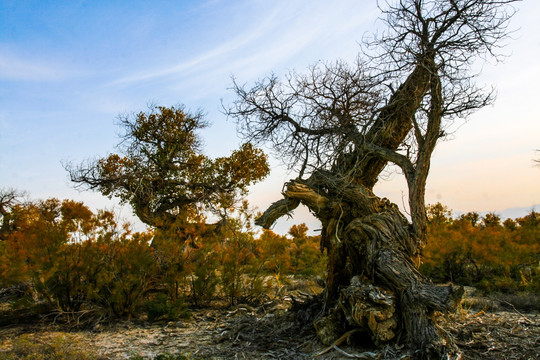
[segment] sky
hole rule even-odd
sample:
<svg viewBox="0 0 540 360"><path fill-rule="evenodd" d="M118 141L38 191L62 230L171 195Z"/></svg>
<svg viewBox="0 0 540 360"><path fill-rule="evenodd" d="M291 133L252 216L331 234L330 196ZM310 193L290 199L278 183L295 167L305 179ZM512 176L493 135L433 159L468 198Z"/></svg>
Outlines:
<svg viewBox="0 0 540 360"><path fill-rule="evenodd" d="M93 209L103 208L114 209L120 217L136 223L130 209L95 192L80 192L74 189L62 164L100 157L115 151L119 130L115 123L118 115L145 110L150 102L166 106L181 104L192 110L203 109L212 125L201 133L205 143L205 153L212 157L227 155L243 141L236 134L236 125L222 113L221 106L233 102L232 77L248 86L258 79L273 73L281 77L291 70L301 72L317 61L355 60L362 37L381 27L375 0L272 0L82 1L0 1L0 188L13 188L27 192L30 199L67 198L82 201ZM528 0L517 4L518 12L510 23L514 32L504 51L510 56L502 63L485 63L478 83L497 87L497 99L494 105L479 111L457 125L450 139L439 144L435 151L426 190L426 203L442 202L457 213L472 211L497 213L502 216L522 216L534 209L540 210L540 169L532 159L540 159L540 119L539 92L540 72L540 23L540 2ZM283 168L275 154L271 154L272 173L265 181L254 186L249 196L250 203L261 211L279 198L283 183L294 176ZM401 205L406 194L405 183L399 173L391 173L375 187L375 192ZM284 232L294 223L305 222L312 228L319 226L305 209L299 209L293 220L279 221L275 231Z"/></svg>

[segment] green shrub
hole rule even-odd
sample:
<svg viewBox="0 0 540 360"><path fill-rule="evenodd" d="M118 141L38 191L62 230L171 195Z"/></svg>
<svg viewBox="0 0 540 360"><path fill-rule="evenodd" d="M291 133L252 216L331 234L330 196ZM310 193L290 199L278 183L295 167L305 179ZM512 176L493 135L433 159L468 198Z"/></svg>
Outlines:
<svg viewBox="0 0 540 360"><path fill-rule="evenodd" d="M145 306L147 315L149 321L153 321L161 319L173 320L177 320L181 318L186 318L190 316L189 310L183 300L184 299L180 299L175 301L168 299L167 295L161 293L156 295L154 299L148 301Z"/></svg>

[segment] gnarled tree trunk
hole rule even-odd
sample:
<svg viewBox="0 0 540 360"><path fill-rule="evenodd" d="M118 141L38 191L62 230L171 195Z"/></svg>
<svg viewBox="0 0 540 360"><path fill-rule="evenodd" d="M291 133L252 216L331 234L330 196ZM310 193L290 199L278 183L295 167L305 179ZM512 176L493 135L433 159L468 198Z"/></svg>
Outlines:
<svg viewBox="0 0 540 360"><path fill-rule="evenodd" d="M428 58L420 62L391 98L374 123L365 134L355 136L355 150L339 157L330 171L317 170L306 180L292 180L286 186L283 199L270 207L258 220L258 224L268 228L276 219L295 208L300 203L305 204L322 223L321 246L328 252L328 268L325 307L327 316L316 323L317 332L324 343L331 343L342 335L348 326L364 328L376 343L397 339L397 335L401 334L401 340L411 349L419 350L420 356L437 358L452 350L444 342L431 319L434 311L453 311L461 299L463 290L459 288L436 286L418 272L420 250L425 242L425 216L423 192L429 167L429 159L439 133L438 128L431 131L434 135L432 141L426 136L424 143L420 144L420 157L428 160L415 166L406 161L401 163L409 184L411 210L416 216L411 223L403 216L396 205L373 194L371 190L391 156L395 163L400 163L400 155L395 151L411 130L415 113L428 92L435 97L440 89L434 88L438 81L433 68L433 59Z"/></svg>
<svg viewBox="0 0 540 360"><path fill-rule="evenodd" d="M513 13L510 4L518 0L466 0L444 1L399 0L385 2L384 12L389 30L374 38L375 53L367 56L370 61L362 63L352 70L342 65L314 67L306 76L293 74L282 84L273 75L248 91L234 84L239 99L228 113L239 120L240 130L248 140L273 143L274 149L298 166L298 178L287 183L281 200L273 204L258 220L258 224L268 228L280 217L290 212L302 202L322 223L321 246L328 254L328 270L324 317L315 324L322 342L330 343L351 327L361 328L370 333L375 342L401 341L418 357L439 359L455 350L443 340L431 318L432 313L454 311L462 296L463 290L452 286L435 286L418 272L421 252L426 242L427 224L424 198L431 157L437 141L444 135L442 119L463 116L492 102L492 92L484 93L473 85L470 66L478 55L496 55L492 50L507 36L506 27ZM374 195L372 189L388 162L398 166L406 177L409 197L410 223L399 211L396 205ZM303 178L308 170L310 178Z"/></svg>
<svg viewBox="0 0 540 360"><path fill-rule="evenodd" d="M422 357L438 357L451 350L444 342L430 316L436 311L446 312L454 310L461 299L463 292L462 288L434 285L417 271L416 253L416 240L410 224L393 203L375 196L367 187L356 184L347 184L328 173L318 172L307 181L295 180L288 183L283 194L285 198L268 209L258 221L259 226L269 227L284 211L291 211L300 203L306 205L316 215L323 225L321 244L328 252L328 273L325 306L325 317L317 321L315 325L322 343L330 344L351 328L360 328L368 332L376 344L397 340L397 334L403 334L401 340L411 349L421 350Z"/></svg>

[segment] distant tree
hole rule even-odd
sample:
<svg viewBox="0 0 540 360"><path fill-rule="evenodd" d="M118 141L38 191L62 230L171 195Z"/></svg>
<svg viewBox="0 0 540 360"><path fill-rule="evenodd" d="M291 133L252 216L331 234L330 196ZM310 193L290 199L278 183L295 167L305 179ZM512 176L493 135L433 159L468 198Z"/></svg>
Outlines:
<svg viewBox="0 0 540 360"><path fill-rule="evenodd" d="M469 223L472 227L476 226L480 220L480 215L476 212L469 212L466 214L464 214L459 217L459 221L463 221Z"/></svg>
<svg viewBox="0 0 540 360"><path fill-rule="evenodd" d="M533 209L529 214L521 218L516 219L516 221L520 226L525 227L531 227L531 228L540 226L540 213L537 212Z"/></svg>
<svg viewBox="0 0 540 360"><path fill-rule="evenodd" d="M328 251L328 270L325 311L326 316L315 323L319 337L323 342L332 343L351 327L365 328L377 344L399 338L419 357L439 359L454 351L441 338L429 315L436 311L446 312L455 309L463 290L459 288L434 286L417 271L420 255L426 241L427 219L424 197L431 156L438 141L445 136L448 124L457 117L463 117L493 101L493 91L475 87L472 65L477 58L497 56L497 50L507 35L507 25L514 9L507 7L516 0L402 0L384 2L387 30L368 43L367 60L359 60L356 66L320 64L304 75L291 73L283 83L273 76L258 82L249 90L235 83L236 100L227 113L238 121L240 130L249 141L269 142L290 167L297 170L298 176L285 184L283 199L274 203L256 222L267 229L279 218L289 213L302 203L322 222L321 245ZM391 202L375 195L372 190L381 172L389 162L398 165L407 180L411 223ZM372 298L387 299L372 306L378 315L363 310Z"/></svg>
<svg viewBox="0 0 540 360"><path fill-rule="evenodd" d="M536 291L540 285L540 269L537 265L540 258L540 216L533 211L525 217L516 219L506 219L501 226L499 216L492 214L487 214L477 226L462 217L451 222L441 224L432 222L428 224L428 244L423 252L424 260L420 270L439 282L446 282L450 281L465 285L471 285L486 291L508 292L523 291Z"/></svg>
<svg viewBox="0 0 540 360"><path fill-rule="evenodd" d="M507 229L512 231L516 230L517 226L517 224L513 219L509 218L505 220L504 219L503 226Z"/></svg>
<svg viewBox="0 0 540 360"><path fill-rule="evenodd" d="M494 213L488 213L483 217L482 222L482 226L485 227L497 227L501 226L501 217Z"/></svg>
<svg viewBox="0 0 540 360"><path fill-rule="evenodd" d="M3 189L3 187L0 191L0 241L5 239L9 232L13 231L13 216L12 211L15 206L21 203L25 193L18 191L14 189Z"/></svg>
<svg viewBox="0 0 540 360"><path fill-rule="evenodd" d="M309 276L316 275L322 278L325 274L326 258L320 251L320 236L310 236L307 234L308 228L304 223L297 225L293 225L287 233L292 237L293 243L291 247L293 267L295 274L299 274Z"/></svg>
<svg viewBox="0 0 540 360"><path fill-rule="evenodd" d="M202 212L216 208L231 206L238 195L245 194L249 185L265 177L269 170L265 154L247 142L229 156L212 159L202 154L202 141L196 131L208 126L201 113L189 114L181 107L172 107L152 106L149 111L119 117L119 124L123 130L122 141L118 144L119 153L114 153L96 160L89 160L79 165L67 164L66 168L77 188L96 190L109 197L117 196L121 201L130 204L141 221L153 227L167 231L174 225L179 233L188 234L195 225L198 231L205 231L200 227Z"/></svg>
<svg viewBox="0 0 540 360"><path fill-rule="evenodd" d="M432 205L428 205L426 210L427 214L427 220L429 224L435 224L439 225L446 224L451 222L451 210L449 210L447 206L443 206L439 201L438 203Z"/></svg>

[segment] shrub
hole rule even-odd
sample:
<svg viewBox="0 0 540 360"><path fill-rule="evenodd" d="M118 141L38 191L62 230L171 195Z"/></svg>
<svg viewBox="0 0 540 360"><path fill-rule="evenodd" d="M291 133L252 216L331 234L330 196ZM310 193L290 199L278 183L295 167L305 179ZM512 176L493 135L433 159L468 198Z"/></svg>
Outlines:
<svg viewBox="0 0 540 360"><path fill-rule="evenodd" d="M463 215L456 219L451 218L449 210L439 204L429 207L428 245L424 250L424 263L419 270L437 282L452 282L464 285L472 285L488 292L495 291L509 293L520 291L537 291L540 287L540 269L539 265L540 255L540 216L533 211L525 217L513 221L505 220L502 225L499 217L494 214L488 214L482 219L476 212Z"/></svg>
<svg viewBox="0 0 540 360"><path fill-rule="evenodd" d="M155 298L146 302L145 306L149 322L161 319L172 320L177 320L181 318L186 318L190 316L189 312L186 305L182 299L179 299L175 301L168 299L167 295L160 293L155 296Z"/></svg>

